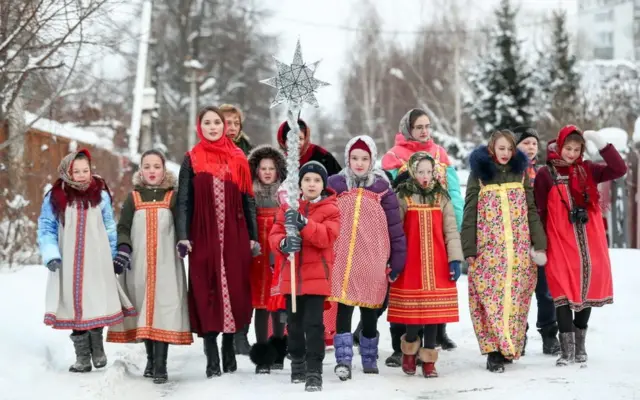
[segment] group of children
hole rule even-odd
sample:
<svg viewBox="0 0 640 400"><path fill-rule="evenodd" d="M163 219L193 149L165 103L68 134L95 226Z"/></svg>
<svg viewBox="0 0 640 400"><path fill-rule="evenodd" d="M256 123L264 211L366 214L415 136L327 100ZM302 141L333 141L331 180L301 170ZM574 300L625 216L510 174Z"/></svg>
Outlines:
<svg viewBox="0 0 640 400"><path fill-rule="evenodd" d="M246 333L255 309L256 342L248 352L259 374L283 368L285 357L290 355L292 383L304 382L306 391L321 391L326 330L325 310L337 306L334 343L337 375L341 380L352 379L354 341L359 345L363 373L378 374L378 319L386 308L395 354L405 374L414 375L419 365L425 378L437 377L438 344L443 345L445 324L459 321L457 281L464 261L468 262L470 313L482 355L487 354L487 369L496 373L524 354L529 306L541 272L557 311L561 353L557 365L586 361L585 338L591 307L612 303L611 271L596 184L623 176L627 167L616 150L594 133L568 125L548 147L547 165L532 174L536 152L521 152L538 135L498 131L470 156L471 171L463 203L457 176L444 150L432 141L428 114L416 108L402 118L395 146L382 159L383 170L376 167L377 149L372 137L356 136L346 145L344 169L326 150L309 143L309 127L301 120L300 207L288 208L281 187L287 172L284 152L267 145L250 150L240 124L230 137L230 122L221 109L208 107L199 112L196 129L200 142L186 154L177 179L167 168L162 152L145 151L116 225L107 184L92 172L90 153L84 150L67 155L59 167L60 176L44 199L39 220L38 239L44 263L50 271L46 297L45 323L57 329L70 329L77 359L69 371L85 372L106 366L102 328L109 327L106 341L120 343L144 342L148 358L143 374L157 383L166 383L168 344L189 345L194 333L203 338L207 378L237 370L235 335ZM596 145L607 165L582 160L589 141ZM362 320L355 337L351 331L354 308L359 306ZM277 137L284 151L289 127L285 121ZM189 255L188 279L181 260ZM234 139L245 139L245 152ZM220 352L216 338L222 335Z"/></svg>

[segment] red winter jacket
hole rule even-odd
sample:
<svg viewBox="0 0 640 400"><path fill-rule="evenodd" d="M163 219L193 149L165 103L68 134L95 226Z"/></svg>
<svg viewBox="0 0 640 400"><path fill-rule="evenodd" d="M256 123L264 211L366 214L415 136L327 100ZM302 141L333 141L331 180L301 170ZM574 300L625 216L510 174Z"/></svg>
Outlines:
<svg viewBox="0 0 640 400"><path fill-rule="evenodd" d="M299 210L308 220L307 224L300 232L302 239L302 248L300 252L296 253L295 268L297 287L296 295L316 295L329 296L331 292L330 279L334 262L334 244L340 232L340 213L335 192L330 189L326 189L329 196L316 203L300 200ZM270 234L269 243L272 249L276 249L276 265L282 266L280 276L280 294L291 294L290 264L287 255L279 250L281 241L286 237L286 231L284 225L284 214L288 206L284 204L278 212L276 219Z"/></svg>

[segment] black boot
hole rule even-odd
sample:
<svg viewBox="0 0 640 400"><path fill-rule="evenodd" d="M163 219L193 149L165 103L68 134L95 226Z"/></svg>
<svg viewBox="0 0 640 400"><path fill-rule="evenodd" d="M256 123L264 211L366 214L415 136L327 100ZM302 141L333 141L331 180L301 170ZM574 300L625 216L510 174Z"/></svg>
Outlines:
<svg viewBox="0 0 640 400"><path fill-rule="evenodd" d="M491 372L500 373L504 372L504 357L498 352L492 352L487 355L487 361L486 368Z"/></svg>
<svg viewBox="0 0 640 400"><path fill-rule="evenodd" d="M233 347L235 354L242 355L249 355L251 349L251 345L249 343L247 335L248 335L249 325L245 325L241 330L234 334Z"/></svg>
<svg viewBox="0 0 640 400"><path fill-rule="evenodd" d="M315 392L322 391L322 374L316 371L309 371L306 373L305 386L305 391L310 392Z"/></svg>
<svg viewBox="0 0 640 400"><path fill-rule="evenodd" d="M76 362L69 367L69 372L80 373L90 372L92 368L91 359L91 343L89 333L85 331L80 334L72 334L70 337L73 342L76 356Z"/></svg>
<svg viewBox="0 0 640 400"><path fill-rule="evenodd" d="M526 347L528 343L528 335L529 325L527 322L525 333L524 342L523 347L521 352L521 356L525 356L526 354Z"/></svg>
<svg viewBox="0 0 640 400"><path fill-rule="evenodd" d="M156 384L161 384L166 383L168 379L167 366L167 362L168 350L169 344L165 342L155 341L153 343L154 364L153 381Z"/></svg>
<svg viewBox="0 0 640 400"><path fill-rule="evenodd" d="M446 330L446 324L439 324L437 329L436 344L440 346L444 350L452 350L458 347L456 343L451 340L448 336Z"/></svg>
<svg viewBox="0 0 640 400"><path fill-rule="evenodd" d="M291 358L291 382L295 384L296 383L300 383L305 382L306 378L306 364L304 359L297 359Z"/></svg>
<svg viewBox="0 0 640 400"><path fill-rule="evenodd" d="M393 351L394 353L385 360L385 366L393 368L398 368L402 366L401 336L405 333L406 329L404 325L391 324L390 329L391 339Z"/></svg>
<svg viewBox="0 0 640 400"><path fill-rule="evenodd" d="M207 378L209 378L221 376L220 364L220 360L218 348L217 343L217 334L209 334L204 336L203 340L204 342L204 348L207 361L206 368L206 374Z"/></svg>
<svg viewBox="0 0 640 400"><path fill-rule="evenodd" d="M284 361L287 354L287 337L286 335L281 338L273 336L269 339L269 342L276 352L276 356L274 361L270 369L277 370L282 370L284 367Z"/></svg>
<svg viewBox="0 0 640 400"><path fill-rule="evenodd" d="M268 343L257 343L252 346L249 356L251 361L256 365L256 374L269 374L272 366L276 358L277 354L275 349L270 342Z"/></svg>
<svg viewBox="0 0 640 400"><path fill-rule="evenodd" d="M543 354L552 355L557 355L561 352L560 345L557 335L558 335L558 326L555 324L542 328L537 330L542 337L543 343Z"/></svg>
<svg viewBox="0 0 640 400"><path fill-rule="evenodd" d="M154 341L148 339L144 341L147 357L147 362L144 371L143 376L147 378L153 378L154 358Z"/></svg>
<svg viewBox="0 0 640 400"><path fill-rule="evenodd" d="M237 371L237 364L235 354L236 356L233 346L235 334L226 333L222 335L222 368L224 373L233 372Z"/></svg>

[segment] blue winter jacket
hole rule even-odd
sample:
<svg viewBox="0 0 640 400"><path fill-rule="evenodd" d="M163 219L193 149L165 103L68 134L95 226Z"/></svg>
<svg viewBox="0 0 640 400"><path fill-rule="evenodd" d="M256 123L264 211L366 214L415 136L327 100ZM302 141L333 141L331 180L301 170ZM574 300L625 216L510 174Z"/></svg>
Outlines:
<svg viewBox="0 0 640 400"><path fill-rule="evenodd" d="M45 196L42 204L41 211L38 221L37 240L44 265L47 265L51 260L58 259L62 259L58 238L59 233L62 226L54 212L51 202L51 195L50 193ZM102 191L101 196L101 201L99 205L101 211L104 224L106 228L113 258L116 254L117 236L116 224L110 196L106 191Z"/></svg>

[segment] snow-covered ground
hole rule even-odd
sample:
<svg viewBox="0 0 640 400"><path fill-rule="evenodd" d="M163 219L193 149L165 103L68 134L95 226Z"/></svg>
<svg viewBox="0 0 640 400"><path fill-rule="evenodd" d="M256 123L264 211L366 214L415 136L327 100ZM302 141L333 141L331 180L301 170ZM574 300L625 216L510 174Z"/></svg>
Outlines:
<svg viewBox="0 0 640 400"><path fill-rule="evenodd" d="M466 281L460 280L461 323L449 325L449 334L460 346L453 352L441 352L438 364L441 378L428 380L419 376L407 377L398 369L390 369L381 364L379 376L366 376L361 373L359 357L355 357L357 368L352 381L340 382L333 372L334 353L328 353L325 361L324 390L321 394L304 394L303 385L289 384L289 366L270 375L254 376L254 369L247 357L239 357L239 370L234 374L207 381L204 372L205 361L201 340L188 347L171 347L169 353L169 372L171 383L159 386L141 377L145 361L144 345L105 345L110 362L106 368L81 375L71 374L66 370L74 358L73 348L66 331L54 331L42 324L45 285L47 272L42 266L27 267L17 273L0 273L0 294L3 322L0 332L0 399L83 399L143 400L160 398L175 399L299 399L305 397L340 399L504 399L508 398L531 399L640 399L640 380L637 375L638 358L640 354L640 313L636 307L640 268L636 269L640 250L611 250L615 287L615 305L594 310L587 343L589 360L587 368L572 367L558 368L554 366L555 357L541 355L541 340L535 331L531 330L527 355L513 365L509 366L504 374L491 374L485 370L485 358L480 357L467 309ZM382 362L390 353L390 340L386 321L380 320ZM530 316L530 323L535 326L535 300Z"/></svg>

